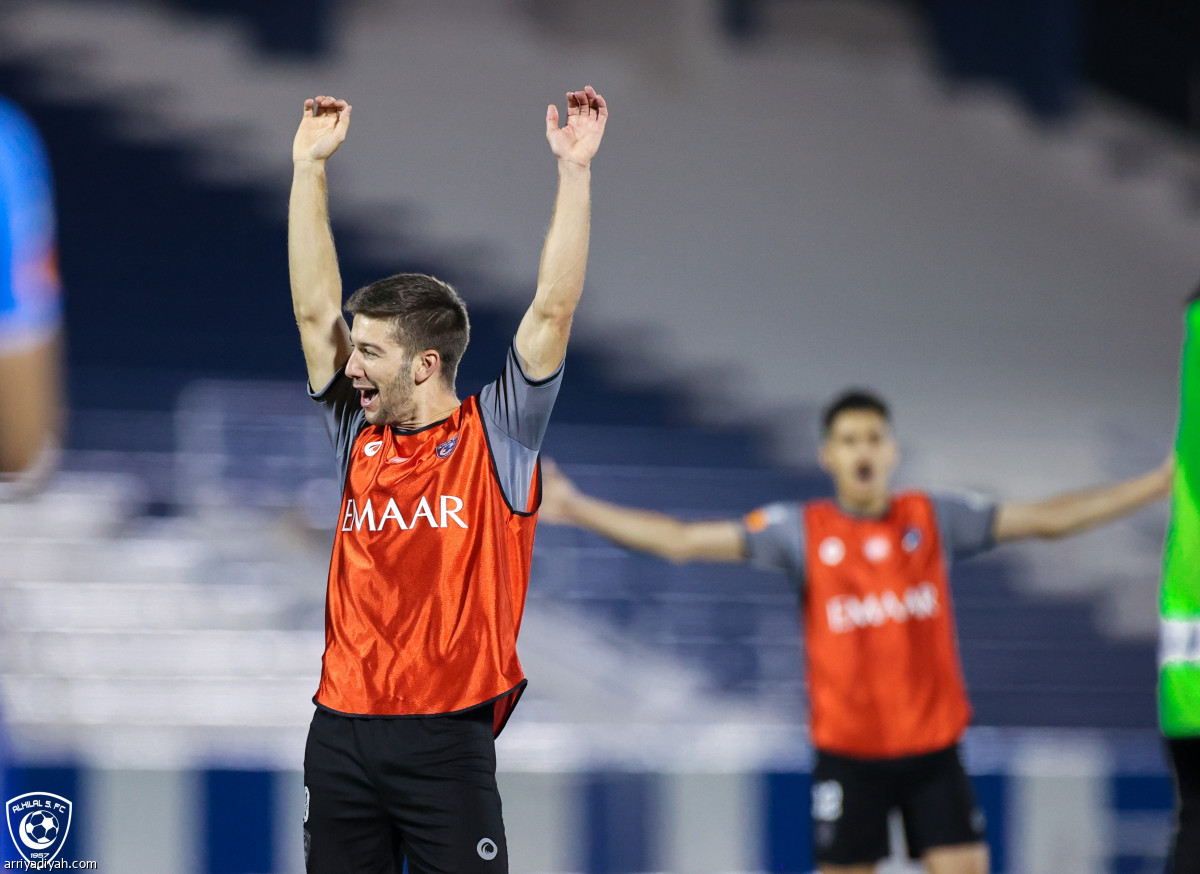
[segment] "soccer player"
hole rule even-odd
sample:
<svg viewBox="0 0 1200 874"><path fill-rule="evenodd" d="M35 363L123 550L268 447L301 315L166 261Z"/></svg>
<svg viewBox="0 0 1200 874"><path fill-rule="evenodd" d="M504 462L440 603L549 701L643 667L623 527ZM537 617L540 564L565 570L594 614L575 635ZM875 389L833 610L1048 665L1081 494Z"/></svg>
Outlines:
<svg viewBox="0 0 1200 874"><path fill-rule="evenodd" d="M1185 337L1182 351L1179 420L1176 443L1177 466L1172 491L1171 517L1165 544L1160 596L1161 636L1158 694L1160 726L1165 737L1176 787L1177 817L1168 871L1175 874L1200 871L1200 480L1200 348L1200 289L1189 300L1185 316Z"/></svg>
<svg viewBox="0 0 1200 874"><path fill-rule="evenodd" d="M289 210L289 261L293 300L313 398L321 405L341 468L344 490L328 579L325 654L304 760L306 865L309 872L400 872L404 860L411 872L507 872L507 849L496 782L494 740L514 708L526 683L515 647L524 605L540 494L538 451L559 386L570 327L584 281L590 226L590 165L602 138L608 113L604 99L590 87L568 94L565 127L553 105L546 112L546 135L559 167L557 196L532 304L522 319L498 379L462 402L454 378L470 332L466 308L454 288L430 276L400 273L355 291L344 306L354 317L352 329L343 318L342 290L327 210L325 165L346 137L352 106L326 95L308 101L293 144L294 175Z"/></svg>
<svg viewBox="0 0 1200 874"><path fill-rule="evenodd" d="M815 762L812 803L814 846L822 874L870 874L889 853L887 818L892 809L901 811L909 853L934 874L984 874L989 866L983 819L960 761L958 744L971 716L958 656L949 589L949 564L999 543L1034 537L1059 538L1119 518L1167 495L1171 464L1131 480L1028 503L996 503L976 497L890 491L889 481L898 457L886 404L874 394L856 389L838 397L824 410L819 465L832 477L836 499L768 504L739 520L685 522L663 514L613 505L583 494L548 462L544 469L542 520L584 527L628 548L676 561L746 562L788 573L800 591Z"/></svg>
<svg viewBox="0 0 1200 874"><path fill-rule="evenodd" d="M15 104L0 98L0 499L25 496L43 483L56 467L63 420L61 379L62 361L61 329L62 315L61 285L58 272L53 186L48 159L41 139L32 121Z"/></svg>

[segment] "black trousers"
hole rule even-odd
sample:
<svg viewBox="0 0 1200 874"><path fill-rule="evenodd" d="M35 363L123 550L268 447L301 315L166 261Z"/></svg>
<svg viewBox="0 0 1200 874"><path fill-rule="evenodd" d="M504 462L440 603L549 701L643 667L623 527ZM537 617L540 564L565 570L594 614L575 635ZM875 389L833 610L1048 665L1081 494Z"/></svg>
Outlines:
<svg viewBox="0 0 1200 874"><path fill-rule="evenodd" d="M318 709L311 723L304 760L305 798L304 842L308 874L400 874L405 860L410 874L507 874L508 864L501 805L495 777L495 754L491 706L454 715L417 718L366 718L345 716Z"/></svg>
<svg viewBox="0 0 1200 874"><path fill-rule="evenodd" d="M1168 874L1200 874L1200 738L1168 739L1167 744L1173 769L1177 793L1177 821L1170 858L1167 869Z"/></svg>

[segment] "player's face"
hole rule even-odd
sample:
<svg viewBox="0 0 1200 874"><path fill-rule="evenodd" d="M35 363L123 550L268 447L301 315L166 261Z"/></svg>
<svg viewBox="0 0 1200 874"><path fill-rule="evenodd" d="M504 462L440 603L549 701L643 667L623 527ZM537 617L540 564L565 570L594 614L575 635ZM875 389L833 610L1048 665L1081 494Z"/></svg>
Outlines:
<svg viewBox="0 0 1200 874"><path fill-rule="evenodd" d="M390 320L358 315L354 319L351 337L354 348L344 371L360 394L360 402L367 422L373 425L399 423L411 418L414 407L414 381L412 375L412 359L404 348L395 340Z"/></svg>
<svg viewBox="0 0 1200 874"><path fill-rule="evenodd" d="M820 450L820 465L833 479L839 497L855 506L868 505L886 497L890 477L898 458L898 451L888 421L880 414L871 410L846 410L837 415Z"/></svg>

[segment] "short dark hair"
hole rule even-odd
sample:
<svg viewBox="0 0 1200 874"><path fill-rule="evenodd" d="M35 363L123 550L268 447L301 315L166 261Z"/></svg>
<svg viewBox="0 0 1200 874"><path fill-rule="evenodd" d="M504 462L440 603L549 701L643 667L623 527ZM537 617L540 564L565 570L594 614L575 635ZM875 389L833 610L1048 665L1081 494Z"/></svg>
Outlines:
<svg viewBox="0 0 1200 874"><path fill-rule="evenodd" d="M877 394L867 389L859 388L852 388L842 392L826 405L822 412L822 437L828 436L835 420L841 413L856 410L865 410L877 413L887 421L891 421L890 411L886 402Z"/></svg>
<svg viewBox="0 0 1200 874"><path fill-rule="evenodd" d="M392 320L394 339L413 353L430 349L437 351L441 357L443 378L448 386L453 387L458 367L469 341L470 327L466 306L462 299L451 285L432 276L416 273L401 273L377 281L355 291L345 303L345 310L351 314Z"/></svg>

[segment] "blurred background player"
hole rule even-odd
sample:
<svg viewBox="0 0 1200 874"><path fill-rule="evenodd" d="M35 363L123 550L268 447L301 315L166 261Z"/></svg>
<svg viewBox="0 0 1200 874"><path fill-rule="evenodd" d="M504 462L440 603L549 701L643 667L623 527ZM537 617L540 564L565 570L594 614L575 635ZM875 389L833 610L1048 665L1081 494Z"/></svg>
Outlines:
<svg viewBox="0 0 1200 874"><path fill-rule="evenodd" d="M0 97L0 319L0 499L27 494L54 470L63 422L61 378L62 365L61 290L57 266L54 196L50 167L43 144L31 120L13 103Z"/></svg>
<svg viewBox="0 0 1200 874"><path fill-rule="evenodd" d="M588 529L621 545L675 561L745 562L786 572L800 591L815 762L812 779L813 834L817 861L823 874L869 874L889 853L888 818L892 809L901 812L909 854L933 874L981 874L989 870L984 822L960 759L958 745L971 717L959 660L948 576L951 563L1008 541L1068 536L1120 518L1166 496L1172 471L1170 463L1137 478L1028 503L995 502L976 496L890 490L890 479L899 457L886 402L870 392L853 389L836 398L824 411L819 465L834 480L835 500L771 503L736 521L688 522L666 515L607 503L579 492L551 463L546 465L542 519Z"/></svg>
<svg viewBox="0 0 1200 874"><path fill-rule="evenodd" d="M539 499L538 452L558 390L573 315L582 291L590 232L590 163L600 143L609 110L591 86L568 94L568 115L561 129L556 106L546 109L546 136L558 161L559 181L554 213L544 245L534 300L521 321L500 378L463 402L456 397L455 376L470 333L466 307L451 286L423 274L399 274L356 291L344 308L355 315L352 330L344 321L341 282L328 218L325 163L345 139L352 109L348 103L325 96L308 101L293 147L294 173L289 213L289 261L294 305L313 397L322 405L341 467L344 499L329 572L324 663L304 760L306 865L312 872L408 871L507 872L507 847L496 780L495 741L527 684L515 648L525 603Z"/></svg>
<svg viewBox="0 0 1200 874"><path fill-rule="evenodd" d="M1200 290L1187 305L1181 369L1180 417L1176 447L1176 469L1172 489L1171 518L1165 545L1161 593L1161 635L1159 697L1160 726L1165 735L1176 782L1178 810L1169 871L1179 874L1200 871L1200 481L1200 348Z"/></svg>

